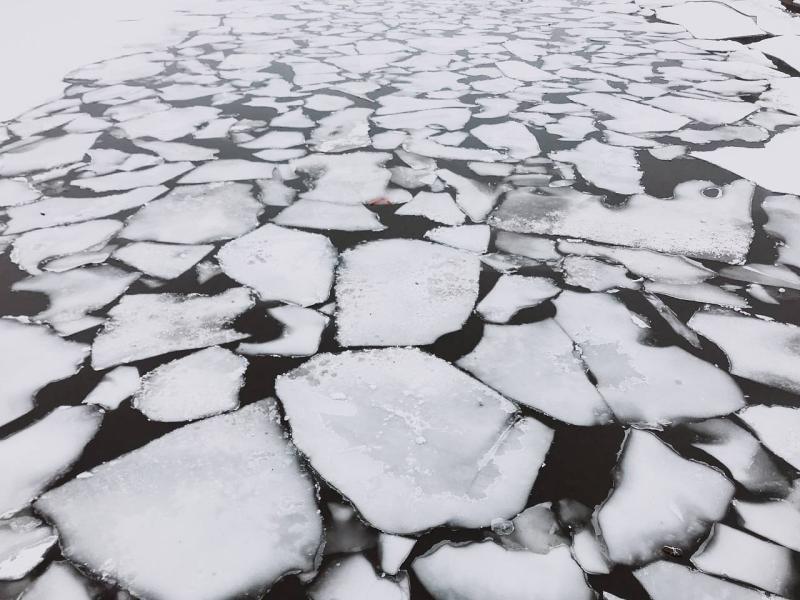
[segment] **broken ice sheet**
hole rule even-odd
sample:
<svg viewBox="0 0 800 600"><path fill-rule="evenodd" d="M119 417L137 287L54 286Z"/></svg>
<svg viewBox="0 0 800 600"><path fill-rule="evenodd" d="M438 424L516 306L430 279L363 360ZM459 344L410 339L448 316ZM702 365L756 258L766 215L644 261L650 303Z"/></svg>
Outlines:
<svg viewBox="0 0 800 600"><path fill-rule="evenodd" d="M467 319L477 298L480 263L476 255L433 243L416 240L392 239L362 244L342 254L335 287L337 306L336 324L338 342L344 346L420 345L432 343L442 335L459 329Z"/></svg>
<svg viewBox="0 0 800 600"><path fill-rule="evenodd" d="M217 600L260 593L287 572L312 571L321 541L322 525L314 497L313 485L280 427L277 409L271 401L262 401L233 412L186 425L45 494L36 502L36 509L54 523L60 533L63 554L72 561L142 597L182 600Z"/></svg>
<svg viewBox="0 0 800 600"><path fill-rule="evenodd" d="M246 288L232 288L215 296L168 294L146 294L126 295L108 312L109 320L95 339L92 348L92 365L95 370L101 370L109 367L175 351L199 348L236 341L249 336L228 327L234 319L252 307L254 300Z"/></svg>
<svg viewBox="0 0 800 600"><path fill-rule="evenodd" d="M237 237L257 227L258 217L264 208L253 196L249 185L238 183L213 183L203 185L177 186L162 198L149 203L128 219L121 236L129 240L163 242L183 244L199 244Z"/></svg>
<svg viewBox="0 0 800 600"><path fill-rule="evenodd" d="M525 308L536 306L542 302L558 294L562 290L549 279L538 277L530 277L518 275L502 275L491 290L478 305L476 311L487 321L495 323L505 323L512 319L515 314Z"/></svg>
<svg viewBox="0 0 800 600"><path fill-rule="evenodd" d="M428 231L424 234L425 239L452 247L480 254L485 253L488 247L490 241L491 231L489 227L485 225L463 225L454 227L438 227Z"/></svg>
<svg viewBox="0 0 800 600"><path fill-rule="evenodd" d="M52 528L33 516L22 514L0 521L0 581L17 580L23 578L42 562L44 556L59 538Z"/></svg>
<svg viewBox="0 0 800 600"><path fill-rule="evenodd" d="M734 485L719 472L708 466L682 458L652 433L632 429L628 431L618 468L615 487L596 515L609 556L614 562L626 564L641 564L660 557L664 546L687 550L693 547L708 530L710 525L724 517L734 493Z"/></svg>
<svg viewBox="0 0 800 600"><path fill-rule="evenodd" d="M614 289L635 289L640 286L637 282L627 277L627 272L625 268L618 265L608 263L590 257L576 256L567 256L562 262L562 267L564 271L564 282L569 285L580 287L596 292Z"/></svg>
<svg viewBox="0 0 800 600"><path fill-rule="evenodd" d="M173 279L179 276L191 268L205 256L214 249L214 245L195 245L165 244L153 242L134 242L116 250L112 257L131 266L145 274L164 279Z"/></svg>
<svg viewBox="0 0 800 600"><path fill-rule="evenodd" d="M351 501L366 521L386 533L408 534L444 524L468 527L486 527L495 517L510 517L523 507L551 442L553 431L531 418L521 417L510 402L441 359L412 348L393 348L318 355L276 380L276 391L283 404L297 445L309 459L317 472Z"/></svg>
<svg viewBox="0 0 800 600"><path fill-rule="evenodd" d="M361 554L353 554L336 558L324 568L308 591L311 600L406 600L410 599L409 590L409 583L405 574L399 576L397 581L378 575L366 557Z"/></svg>
<svg viewBox="0 0 800 600"><path fill-rule="evenodd" d="M412 567L415 573L430 594L438 600L484 600L488 598L501 598L505 600L590 600L596 596L585 580L583 572L570 555L569 548L565 545L554 548L544 554L526 551L508 550L490 540L461 546L447 544L436 547L429 553L416 559Z"/></svg>
<svg viewBox="0 0 800 600"><path fill-rule="evenodd" d="M247 368L247 360L223 348L211 347L161 365L143 376L138 390L133 398L133 406L153 421L177 422L195 420L236 409L239 405L238 393L244 382L244 375Z"/></svg>
<svg viewBox="0 0 800 600"><path fill-rule="evenodd" d="M621 194L636 194L644 191L641 182L642 174L633 149L603 144L593 139L580 143L575 149L557 151L549 154L550 158L557 161L571 163L575 165L582 177L597 187Z"/></svg>
<svg viewBox="0 0 800 600"><path fill-rule="evenodd" d="M58 407L38 421L0 441L0 477L4 483L0 496L0 518L7 518L26 506L77 461L87 444L94 436L100 427L103 417L103 412L96 407L83 405Z"/></svg>
<svg viewBox="0 0 800 600"><path fill-rule="evenodd" d="M491 148L508 150L509 156L515 159L522 160L540 154L540 148L536 138L525 125L517 121L506 121L501 123L481 125L470 130L470 134Z"/></svg>
<svg viewBox="0 0 800 600"><path fill-rule="evenodd" d="M507 231L576 237L596 241L731 263L744 263L754 234L751 215L751 201L755 185L744 180L738 180L719 187L708 181L688 181L676 186L673 199L660 199L644 194L633 195L624 206L611 208L604 205L600 197L579 192L570 188L540 188L534 192L518 191L508 193L504 201L489 217L489 224Z"/></svg>
<svg viewBox="0 0 800 600"><path fill-rule="evenodd" d="M634 321L634 315L618 300L607 294L564 291L553 301L557 309L555 320L580 348L582 357L596 378L598 390L619 420L646 427L659 428L677 422L723 415L736 411L744 405L743 393L727 373L675 346L652 346L642 342L648 330Z"/></svg>
<svg viewBox="0 0 800 600"><path fill-rule="evenodd" d="M0 426L26 413L33 408L34 395L49 383L67 378L78 371L87 354L87 347L83 344L62 340L49 327L24 323L8 318L0 318L0 379L3 383L3 393L0 402Z"/></svg>
<svg viewBox="0 0 800 600"><path fill-rule="evenodd" d="M597 390L588 379L584 366L576 352L572 341L552 319L521 325L485 325L481 340L472 352L458 360L456 364L508 398L570 424L587 426L604 424L611 420L610 410Z"/></svg>
<svg viewBox="0 0 800 600"><path fill-rule="evenodd" d="M695 313L688 323L690 327L719 346L728 358L730 365L730 373L794 393L800 393L800 351L797 341L800 336L800 329L797 325L745 316L735 312L712 309L704 309Z"/></svg>
<svg viewBox="0 0 800 600"><path fill-rule="evenodd" d="M461 225L466 219L464 214L458 207L449 193L443 192L432 192L422 191L415 194L414 199L400 207L394 214L404 216L412 215L422 216L430 220L447 225Z"/></svg>
<svg viewBox="0 0 800 600"><path fill-rule="evenodd" d="M274 167L271 163L241 159L222 159L204 163L180 178L179 183L184 184L195 184L234 181L254 180L263 179L271 177Z"/></svg>
<svg viewBox="0 0 800 600"><path fill-rule="evenodd" d="M280 322L285 327L280 338L266 342L241 343L235 350L239 353L250 355L301 356L310 356L316 353L319 347L322 334L328 323L328 317L312 309L295 306L280 306L267 310L269 315Z"/></svg>
<svg viewBox="0 0 800 600"><path fill-rule="evenodd" d="M40 199L42 195L39 191L30 186L26 180L22 179L0 179L0 207L15 207L31 203Z"/></svg>
<svg viewBox="0 0 800 600"><path fill-rule="evenodd" d="M192 162L178 162L165 164L137 170L116 172L111 174L94 177L75 179L73 185L91 190L95 192L105 192L117 190L126 190L148 186L158 186L192 169Z"/></svg>
<svg viewBox="0 0 800 600"><path fill-rule="evenodd" d="M307 306L324 302L328 297L333 280L333 275L338 253L328 238L320 234L298 231L271 224L267 224L223 246L217 254L217 259L223 271L231 278L254 289L262 300L275 300Z"/></svg>
<svg viewBox="0 0 800 600"><path fill-rule="evenodd" d="M323 230L356 231L381 231L387 228L380 221L377 215L364 206L356 205L349 205L306 199L300 199L283 210L271 220L276 224L284 226Z"/></svg>
<svg viewBox="0 0 800 600"><path fill-rule="evenodd" d="M709 283L703 283L684 285L659 282L647 282L644 289L648 292L701 303L714 304L728 307L741 308L746 308L750 305L747 300L733 292Z"/></svg>
<svg viewBox="0 0 800 600"><path fill-rule="evenodd" d="M313 154L290 163L295 170L310 177L314 181L309 190L302 193L302 198L315 200L348 204L364 204L376 201L383 197L391 176L390 172L382 166L392 156L388 153L354 152L339 155Z"/></svg>
<svg viewBox="0 0 800 600"><path fill-rule="evenodd" d="M86 397L83 401L84 404L92 404L97 405L107 410L113 410L119 407L121 403L131 397L140 388L140 378L138 370L134 367L126 366L121 366L107 372L100 381Z"/></svg>
<svg viewBox="0 0 800 600"><path fill-rule="evenodd" d="M634 571L634 575L653 600L673 600L677 598L704 600L767 600L765 594L757 590L735 584L735 583L700 572L680 564L663 561L657 561ZM775 600L782 600L776 597L771 597Z"/></svg>
<svg viewBox="0 0 800 600"><path fill-rule="evenodd" d="M8 177L56 168L65 165L83 162L84 158L99 136L96 132L84 134L69 134L53 138L47 138L33 142L11 150L0 152L0 177Z"/></svg>
<svg viewBox="0 0 800 600"><path fill-rule="evenodd" d="M656 12L658 18L665 21L682 25L696 38L718 40L722 39L747 37L764 35L764 31L756 25L755 20L729 6L719 2L705 1L681 2L675 5L659 8Z"/></svg>
<svg viewBox="0 0 800 600"><path fill-rule="evenodd" d="M798 433L800 429L800 409L782 406L770 406L758 405L748 407L739 414L742 420L752 429L767 448L800 471L800 437Z"/></svg>

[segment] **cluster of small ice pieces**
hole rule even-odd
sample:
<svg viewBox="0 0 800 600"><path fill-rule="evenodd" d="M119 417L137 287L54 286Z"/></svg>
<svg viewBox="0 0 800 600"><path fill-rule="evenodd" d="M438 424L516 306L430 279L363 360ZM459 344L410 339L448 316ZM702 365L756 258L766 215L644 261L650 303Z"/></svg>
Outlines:
<svg viewBox="0 0 800 600"><path fill-rule="evenodd" d="M65 95L0 125L0 600L222 600L240 598L336 600L800 600L800 75L800 20L774 0L496 0L205 1L184 12L182 41L91 64L66 75Z"/></svg>

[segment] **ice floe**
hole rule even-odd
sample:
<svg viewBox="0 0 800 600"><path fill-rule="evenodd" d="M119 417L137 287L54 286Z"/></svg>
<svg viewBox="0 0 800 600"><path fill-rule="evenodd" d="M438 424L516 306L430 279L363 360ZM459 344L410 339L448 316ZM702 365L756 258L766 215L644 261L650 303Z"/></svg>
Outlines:
<svg viewBox="0 0 800 600"><path fill-rule="evenodd" d="M27 575L38 565L42 562L46 553L56 544L58 537L52 528L33 516L21 514L12 518L0 520L0 581L15 580L21 579Z"/></svg>
<svg viewBox="0 0 800 600"><path fill-rule="evenodd" d="M112 255L115 259L125 263L146 274L164 279L172 279L179 276L191 268L213 250L214 246L209 244L203 245L166 244L153 242L134 242L116 250Z"/></svg>
<svg viewBox="0 0 800 600"><path fill-rule="evenodd" d="M454 227L437 227L426 232L424 237L428 240L446 245L451 247L481 254L486 252L490 241L491 231L489 227L485 225L463 225Z"/></svg>
<svg viewBox="0 0 800 600"><path fill-rule="evenodd" d="M378 575L368 560L362 554L354 554L336 559L324 568L309 590L309 595L312 600L337 600L346 598L350 600L409 600L409 585L407 577L401 575L397 581Z"/></svg>
<svg viewBox="0 0 800 600"><path fill-rule="evenodd" d="M486 321L497 323L505 323L512 319L515 314L525 308L536 306L542 302L558 294L561 290L550 280L545 278L506 274L501 276L491 290L477 306L476 310Z"/></svg>
<svg viewBox="0 0 800 600"><path fill-rule="evenodd" d="M797 433L800 428L800 410L792 407L759 405L746 408L739 416L752 429L767 448L796 468L800 470L800 444Z"/></svg>
<svg viewBox="0 0 800 600"><path fill-rule="evenodd" d="M317 352L320 344L322 334L328 323L328 317L313 309L295 306L281 306L268 309L268 314L282 324L284 328L282 335L277 339L266 342L247 342L239 344L237 352L249 355L300 356L311 356Z"/></svg>
<svg viewBox="0 0 800 600"><path fill-rule="evenodd" d="M107 372L100 381L84 399L83 403L97 405L107 410L115 410L123 402L132 396L138 391L141 382L138 369L130 366L121 366Z"/></svg>
<svg viewBox="0 0 800 600"><path fill-rule="evenodd" d="M634 575L653 600L672 600L676 597L714 600L765 600L766 596L762 592L733 583L724 579L714 577L680 564L664 561L657 561L635 571Z"/></svg>

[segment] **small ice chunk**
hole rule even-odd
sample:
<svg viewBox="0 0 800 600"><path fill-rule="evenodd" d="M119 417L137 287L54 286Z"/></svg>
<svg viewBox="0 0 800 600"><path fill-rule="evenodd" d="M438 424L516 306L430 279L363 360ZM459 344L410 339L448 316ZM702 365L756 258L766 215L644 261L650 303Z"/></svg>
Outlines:
<svg viewBox="0 0 800 600"><path fill-rule="evenodd" d="M33 400L37 392L49 383L67 378L78 371L87 354L87 347L82 344L61 339L45 326L22 323L8 318L0 318L0 380L3 386L2 400L0 402L0 426L30 411L34 405Z"/></svg>
<svg viewBox="0 0 800 600"><path fill-rule="evenodd" d="M481 125L470 130L470 134L491 148L508 150L509 157L520 160L539 155L540 149L537 139L525 125L517 121L505 121L500 123Z"/></svg>
<svg viewBox="0 0 800 600"><path fill-rule="evenodd" d="M381 231L387 228L380 221L377 215L362 205L350 205L306 199L300 199L283 210L271 220L277 225L322 230L355 231Z"/></svg>
<svg viewBox="0 0 800 600"><path fill-rule="evenodd" d="M648 101L648 104L655 106L664 110L686 116L697 122L715 125L723 125L737 122L760 108L757 104L748 102L713 99L705 99L674 95L665 95Z"/></svg>
<svg viewBox="0 0 800 600"><path fill-rule="evenodd" d="M127 190L149 186L158 186L192 169L192 162L178 162L176 163L169 163L131 171L121 171L106 175L76 179L71 183L78 187L88 189L99 193L120 190Z"/></svg>
<svg viewBox="0 0 800 600"><path fill-rule="evenodd" d="M611 420L610 411L595 387L588 379L582 362L576 354L572 341L552 319L521 325L485 325L481 341L470 353L458 360L456 364L507 397L569 424L585 426L604 424Z"/></svg>
<svg viewBox="0 0 800 600"><path fill-rule="evenodd" d="M419 345L432 343L442 335L460 329L472 310L477 297L480 262L476 255L433 243L407 239L391 239L365 243L343 253L335 288L337 307L337 339L342 346L360 346Z"/></svg>
<svg viewBox="0 0 800 600"><path fill-rule="evenodd" d="M408 534L444 524L473 528L487 526L495 517L510 517L523 508L554 433L536 420L519 415L512 403L441 359L412 348L391 348L317 355L298 368L277 378L275 389L285 409L295 442L308 458L318 473L351 501L366 521L386 533ZM397 510L397 499L403 498L404 510Z"/></svg>
<svg viewBox="0 0 800 600"><path fill-rule="evenodd" d="M20 515L4 520L0 520L0 582L22 579L44 560L44 555L57 543L58 536L51 527L33 516Z"/></svg>
<svg viewBox="0 0 800 600"><path fill-rule="evenodd" d="M782 406L769 406L760 405L747 407L739 415L756 434L765 446L777 455L796 468L800 470L800 438L797 433L800 429L800 409Z"/></svg>
<svg viewBox="0 0 800 600"><path fill-rule="evenodd" d="M167 244L151 242L134 242L116 250L112 257L129 265L146 274L163 279L174 279L190 269L205 256L214 249L214 245L195 245Z"/></svg>
<svg viewBox="0 0 800 600"><path fill-rule="evenodd" d="M381 568L384 573L391 575L396 575L416 544L417 539L395 535L387 534L381 533L378 539L378 550Z"/></svg>
<svg viewBox="0 0 800 600"><path fill-rule="evenodd" d="M416 559L413 564L414 572L431 595L436 599L481 600L496 598L506 600L590 600L596 596L585 580L583 572L571 556L568 546L564 545L552 549L546 554L506 549L490 540L461 546L447 544L438 546L430 553Z"/></svg>
<svg viewBox="0 0 800 600"><path fill-rule="evenodd" d="M284 328L281 338L261 343L256 342L239 344L236 351L243 354L252 355L297 356L311 356L317 352L320 344L322 334L328 323L328 317L312 309L296 306L281 306L268 309L268 314L282 324Z"/></svg>
<svg viewBox="0 0 800 600"><path fill-rule="evenodd" d="M107 410L114 410L120 406L122 402L134 395L140 387L140 378L138 369L130 366L120 366L106 373L100 381L82 402L86 404L97 405Z"/></svg>
<svg viewBox="0 0 800 600"><path fill-rule="evenodd" d="M361 554L353 554L335 559L323 569L308 591L309 597L314 600L408 600L410 596L408 579L405 575L401 575L395 580L378 575L369 561Z"/></svg>
<svg viewBox="0 0 800 600"><path fill-rule="evenodd" d="M462 224L465 220L465 215L458 207L449 193L443 192L436 193L423 191L417 193L412 201L407 203L397 210L395 214L404 216L411 215L422 216L430 220L447 225L457 225Z"/></svg>
<svg viewBox="0 0 800 600"><path fill-rule="evenodd" d="M239 408L239 391L244 383L244 376L248 363L246 359L220 347L210 347L162 365L142 376L140 387L133 399L133 406L152 421L175 422L192 421Z"/></svg>
<svg viewBox="0 0 800 600"><path fill-rule="evenodd" d="M218 600L260 593L287 572L312 571L321 541L322 525L315 501L313 484L280 426L276 407L272 401L262 401L233 412L186 425L108 463L45 494L36 502L36 509L54 523L60 533L63 555L122 587L138 597L184 600Z"/></svg>
<svg viewBox="0 0 800 600"><path fill-rule="evenodd" d="M65 473L78 460L86 445L96 435L104 415L97 407L85 406L63 406L55 409L40 420L20 431L0 440L0 478L3 482L0 498L0 518L7 518L26 506L52 483Z"/></svg>
<svg viewBox="0 0 800 600"><path fill-rule="evenodd" d="M723 524L716 524L713 533L699 551L691 557L692 564L706 573L721 576L755 586L775 594L791 596L799 577L794 562L794 555L789 549L763 540Z"/></svg>
<svg viewBox="0 0 800 600"><path fill-rule="evenodd" d="M39 191L30 186L26 180L22 179L0 179L0 207L16 207L34 202L40 199L42 195Z"/></svg>
<svg viewBox="0 0 800 600"><path fill-rule="evenodd" d="M785 195L783 196L769 196L764 200L762 207L767 214L768 220L763 229L770 235L779 237L783 242L778 248L778 262L800 268L800 229L797 225L800 221L800 197Z"/></svg>
<svg viewBox="0 0 800 600"><path fill-rule="evenodd" d="M615 289L637 289L639 284L627 277L627 270L621 266L607 263L590 257L578 256L568 256L563 260L564 280L566 284L585 288L590 291L597 292Z"/></svg>
<svg viewBox="0 0 800 600"><path fill-rule="evenodd" d="M800 348L797 343L800 333L800 327L792 324L749 317L734 312L706 309L694 314L688 323L690 327L719 346L728 357L730 364L730 373L794 393L800 393Z"/></svg>
<svg viewBox="0 0 800 600"><path fill-rule="evenodd" d="M99 133L80 133L78 134L68 134L57 137L40 139L11 150L0 152L0 177L12 177L18 175L57 168L66 165L83 162L86 155L99 137Z"/></svg>
<svg viewBox="0 0 800 600"><path fill-rule="evenodd" d="M683 26L696 38L715 40L756 36L761 36L766 33L757 26L754 19L720 2L704 1L690 1L659 8L655 11L658 19Z"/></svg>
<svg viewBox="0 0 800 600"><path fill-rule="evenodd" d="M552 261L557 261L561 259L561 255L556 250L556 243L552 240L540 237L504 231L497 231L495 239L495 247L500 251L533 259L533 260L545 262Z"/></svg>
<svg viewBox="0 0 800 600"><path fill-rule="evenodd" d="M711 576L683 565L665 561L657 561L634 571L634 575L647 592L652 600L674 600L678 598L697 600L769 600L764 593L756 590L738 585L729 581Z"/></svg>
<svg viewBox="0 0 800 600"><path fill-rule="evenodd" d="M385 153L363 152L353 152L339 155L313 154L290 163L294 169L311 177L315 181L310 189L302 194L302 198L315 200L348 204L364 204L376 201L383 196L392 174L382 166L392 155Z"/></svg>
<svg viewBox="0 0 800 600"><path fill-rule="evenodd" d="M613 566L607 555L592 519L592 509L572 499L563 499L558 502L558 514L560 522L567 528L571 536L571 548L573 556L576 561L587 574L609 574Z"/></svg>
<svg viewBox="0 0 800 600"><path fill-rule="evenodd" d="M619 420L657 429L678 422L723 415L736 411L744 405L743 393L727 373L676 346L652 346L641 342L648 329L636 324L633 314L619 301L610 295L599 293L585 294L564 290L554 301L557 309L555 320L581 349L582 357L596 378L598 390Z"/></svg>
<svg viewBox="0 0 800 600"><path fill-rule="evenodd" d="M795 551L800 553L800 510L789 501L781 500L758 502L752 502L741 500L734 500L733 504L746 529Z"/></svg>
<svg viewBox="0 0 800 600"><path fill-rule="evenodd" d="M89 582L75 569L66 561L52 562L48 567L20 596L20 600L51 600L57 598L61 600L91 600L95 595L89 587Z"/></svg>
<svg viewBox="0 0 800 600"><path fill-rule="evenodd" d="M369 117L373 113L373 109L353 107L341 110L321 119L312 134L310 143L312 148L318 152L342 152L370 145L369 124Z"/></svg>
<svg viewBox="0 0 800 600"><path fill-rule="evenodd" d="M121 236L127 239L141 241L152 241L183 244L199 244L237 237L257 227L258 218L264 207L252 196L250 186L239 183L176 186L164 197L150 203L129 218Z"/></svg>
<svg viewBox="0 0 800 600"><path fill-rule="evenodd" d="M477 306L477 312L487 321L495 323L507 323L516 313L525 308L536 306L542 302L557 295L562 290L547 278L505 274L501 276L492 289Z"/></svg>
<svg viewBox="0 0 800 600"><path fill-rule="evenodd" d="M64 256L87 250L94 250L102 246L122 228L122 223L115 220L97 220L31 231L24 233L15 239L12 245L11 260L28 273L35 275L42 272L39 265L47 259Z"/></svg>
<svg viewBox="0 0 800 600"><path fill-rule="evenodd" d="M267 224L223 246L217 255L220 266L229 277L254 289L263 300L277 300L307 306L323 302L328 298L333 279L333 275L338 253L328 238L319 234L298 231L271 224Z"/></svg>
<svg viewBox="0 0 800 600"><path fill-rule="evenodd" d="M476 181L458 174L446 169L440 169L435 172L443 181L456 190L456 201L459 206L473 222L483 222L494 206L499 193Z"/></svg>
<svg viewBox="0 0 800 600"><path fill-rule="evenodd" d="M724 518L734 493L734 485L713 468L683 458L662 442L652 433L632 429L628 431L618 468L616 486L599 510L596 517L611 560L624 564L636 564L650 561L660 556L664 545L687 551L707 532L711 524Z"/></svg>
<svg viewBox="0 0 800 600"><path fill-rule="evenodd" d="M490 228L486 225L464 225L453 227L438 227L428 231L424 234L425 239L455 248L477 253L482 254L487 251L491 234Z"/></svg>
<svg viewBox="0 0 800 600"><path fill-rule="evenodd" d="M262 179L271 177L275 165L266 162L241 159L222 159L205 163L195 168L178 181L182 184L194 184Z"/></svg>
<svg viewBox="0 0 800 600"><path fill-rule="evenodd" d="M634 149L608 145L591 139L581 143L575 149L557 151L549 154L550 158L557 161L570 163L575 165L582 177L599 188L605 189L622 194L636 194L644 191L641 182L642 175Z"/></svg>
<svg viewBox="0 0 800 600"><path fill-rule="evenodd" d="M101 370L109 367L175 351L192 349L233 342L249 336L228 327L237 317L252 307L255 302L246 288L232 288L215 296L168 294L146 294L126 295L108 313L110 319L95 339L92 348L92 365L95 370Z"/></svg>

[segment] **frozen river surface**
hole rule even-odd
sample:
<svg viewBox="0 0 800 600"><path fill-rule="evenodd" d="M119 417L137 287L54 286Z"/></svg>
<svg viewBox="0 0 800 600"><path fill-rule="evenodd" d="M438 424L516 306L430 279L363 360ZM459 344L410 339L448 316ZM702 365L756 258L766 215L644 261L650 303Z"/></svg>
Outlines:
<svg viewBox="0 0 800 600"><path fill-rule="evenodd" d="M771 0L690 1L285 1L223 0L134 13L75 29L62 55L10 82L6 109L49 89L64 93L0 125L0 600L217 600L255 598L286 600L749 600L800 599L800 17ZM53 70L79 60L82 65L49 81Z"/></svg>

